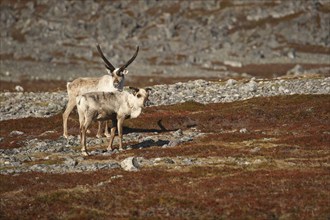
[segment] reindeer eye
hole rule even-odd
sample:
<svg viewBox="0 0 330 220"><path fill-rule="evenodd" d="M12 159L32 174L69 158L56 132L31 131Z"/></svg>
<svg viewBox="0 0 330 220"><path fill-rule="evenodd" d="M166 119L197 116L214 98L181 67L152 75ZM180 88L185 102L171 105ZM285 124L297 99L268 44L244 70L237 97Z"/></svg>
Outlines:
<svg viewBox="0 0 330 220"><path fill-rule="evenodd" d="M141 94L137 94L137 98L140 98L141 96Z"/></svg>

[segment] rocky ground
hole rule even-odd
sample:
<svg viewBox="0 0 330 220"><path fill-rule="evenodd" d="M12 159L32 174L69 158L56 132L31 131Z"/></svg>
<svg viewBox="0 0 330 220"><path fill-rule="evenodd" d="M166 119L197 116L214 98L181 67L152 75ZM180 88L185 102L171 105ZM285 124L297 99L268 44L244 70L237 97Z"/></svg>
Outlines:
<svg viewBox="0 0 330 220"><path fill-rule="evenodd" d="M172 84L154 85L152 89L149 106L168 105L190 101L194 101L204 104L210 103L229 102L244 100L255 97L265 97L281 95L306 94L330 94L330 78L322 76L313 77L308 76L304 78L293 78L295 77L267 80L251 78L250 80L239 80L231 79L224 81L215 81L197 80ZM1 105L0 110L0 120L16 119L26 117L48 117L58 113L65 109L67 101L67 95L64 90L59 92L5 92L0 94Z"/></svg>
<svg viewBox="0 0 330 220"><path fill-rule="evenodd" d="M121 64L131 57L137 44L141 49L138 57L130 69L134 75L189 77L193 76L201 78L207 77L230 78L241 76L245 77L254 76L270 77L283 75L297 64L306 69L320 69L327 67L324 71L329 74L330 4L328 0L308 1L243 1L239 0L229 1L120 1L108 3L107 1L68 1L62 2L42 0L30 1L9 1L5 0L0 3L1 25L1 68L0 75L3 80L19 81L22 76L34 79L72 80L78 76L93 76L103 74L103 66L96 50L96 43L100 44L110 61L116 66Z"/></svg>
<svg viewBox="0 0 330 220"><path fill-rule="evenodd" d="M150 106L158 106L171 105L179 103L192 102L205 104L231 102L242 100L246 100L255 97L266 97L282 95L309 94L330 94L330 77L320 77L318 78L293 78L285 80L281 79L273 80L258 80L252 79L248 81L237 81L232 79L222 82L211 82L203 80L190 81L186 83L178 83L170 85L157 85L153 87L150 97ZM22 147L18 148L1 150L2 156L1 164L2 168L1 173L17 173L29 171L58 172L80 172L86 170L92 170L108 168L119 168L108 161L101 163L85 165L82 157L71 159L80 155L79 148L72 148L79 145L79 140L73 136L68 140L60 137L56 141L40 140L36 139L26 140ZM18 119L28 117L50 117L61 113L66 105L67 99L65 92L53 93L39 93L7 92L1 94L1 120ZM128 149L149 147L154 145L160 147L174 146L204 135L197 131L186 130L183 135L183 131L180 130L164 135L156 133L147 136L134 132L126 135L124 141L129 143L137 139L140 143L132 146L128 146ZM40 156L49 160L51 155L54 156L54 152L56 158L65 162L62 164L31 164L27 167L25 162L29 162L41 159ZM104 152L100 149L92 152L92 155L110 155L115 152ZM103 144L104 140L100 140L90 139L89 145L99 145ZM9 136L17 136L24 135L24 132L13 130L9 132ZM46 135L48 133L54 133L53 130L45 130L40 136ZM1 142L5 141L5 137L0 137ZM242 128L243 133L246 129ZM39 155L37 158L33 155ZM77 165L80 160L79 167Z"/></svg>

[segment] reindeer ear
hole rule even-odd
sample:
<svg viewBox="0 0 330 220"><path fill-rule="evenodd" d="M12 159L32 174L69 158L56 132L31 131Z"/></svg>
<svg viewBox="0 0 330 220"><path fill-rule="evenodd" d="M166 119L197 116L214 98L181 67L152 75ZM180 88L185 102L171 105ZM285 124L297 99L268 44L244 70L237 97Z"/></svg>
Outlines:
<svg viewBox="0 0 330 220"><path fill-rule="evenodd" d="M148 93L153 89L150 88L145 88L145 89Z"/></svg>
<svg viewBox="0 0 330 220"><path fill-rule="evenodd" d="M135 95L139 90L138 88L133 87L129 87L129 89L133 90L133 94Z"/></svg>
<svg viewBox="0 0 330 220"><path fill-rule="evenodd" d="M126 69L122 71L123 76L124 75L127 75L128 73L128 69L127 71Z"/></svg>

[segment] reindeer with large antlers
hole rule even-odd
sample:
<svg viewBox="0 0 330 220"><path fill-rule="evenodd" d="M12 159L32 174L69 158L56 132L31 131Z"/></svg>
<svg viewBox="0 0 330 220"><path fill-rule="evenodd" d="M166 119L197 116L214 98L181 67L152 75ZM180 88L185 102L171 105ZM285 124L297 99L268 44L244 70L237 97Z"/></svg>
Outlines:
<svg viewBox="0 0 330 220"><path fill-rule="evenodd" d="M125 78L125 76L128 72L127 68L134 60L137 56L139 49L138 45L135 53L130 60L129 60L122 66L116 69L104 55L99 45L97 45L97 49L100 55L104 62L109 74L105 75L101 77L92 77L78 78L71 82L68 82L67 85L68 101L66 109L63 114L63 136L68 139L67 122L68 118L71 112L76 105L76 97L86 93L93 92L111 92L123 89ZM101 137L102 135L101 122L99 122L98 128L97 137ZM106 122L105 133L106 137L110 136L108 129L107 123Z"/></svg>

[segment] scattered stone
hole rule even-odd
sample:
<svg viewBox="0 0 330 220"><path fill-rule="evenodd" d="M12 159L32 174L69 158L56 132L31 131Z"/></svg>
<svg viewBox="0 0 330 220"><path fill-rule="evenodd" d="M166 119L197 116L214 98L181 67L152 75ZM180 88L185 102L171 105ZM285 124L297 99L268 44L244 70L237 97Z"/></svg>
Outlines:
<svg viewBox="0 0 330 220"><path fill-rule="evenodd" d="M296 54L295 50L292 50L288 52L288 57L291 59L295 59L296 58Z"/></svg>
<svg viewBox="0 0 330 220"><path fill-rule="evenodd" d="M260 148L258 147L256 147L250 150L251 153L256 153L260 151Z"/></svg>
<svg viewBox="0 0 330 220"><path fill-rule="evenodd" d="M120 163L121 168L125 170L126 171L137 171L139 170L139 166L137 162L137 159L134 157L129 157L125 159Z"/></svg>
<svg viewBox="0 0 330 220"><path fill-rule="evenodd" d="M224 61L224 64L227 65L234 67L242 67L243 66L241 62L237 61L231 61L228 60Z"/></svg>
<svg viewBox="0 0 330 220"><path fill-rule="evenodd" d="M66 159L64 163L66 165L70 166L71 167L75 167L78 163L79 162L70 157L66 158Z"/></svg>
<svg viewBox="0 0 330 220"><path fill-rule="evenodd" d="M111 179L115 179L122 178L124 176L122 175L114 175L116 176L111 176Z"/></svg>
<svg viewBox="0 0 330 220"><path fill-rule="evenodd" d="M23 92L24 90L25 89L21 86L17 85L16 87L15 85L15 90L18 92Z"/></svg>
<svg viewBox="0 0 330 220"><path fill-rule="evenodd" d="M195 164L197 160L194 158L184 158L182 161L184 165L194 165Z"/></svg>
<svg viewBox="0 0 330 220"><path fill-rule="evenodd" d="M287 71L286 75L291 75L296 76L300 75L304 73L304 69L301 65L297 64L296 66L288 71Z"/></svg>
<svg viewBox="0 0 330 220"><path fill-rule="evenodd" d="M174 136L179 137L183 135L183 133L181 129L179 129L173 133Z"/></svg>
<svg viewBox="0 0 330 220"><path fill-rule="evenodd" d="M11 131L9 135L12 136L17 136L22 135L25 133L21 131L12 131L12 133Z"/></svg>
<svg viewBox="0 0 330 220"><path fill-rule="evenodd" d="M254 78L252 78L245 86L246 91L249 92L256 92L258 87L257 81L256 83L254 80Z"/></svg>
<svg viewBox="0 0 330 220"><path fill-rule="evenodd" d="M232 86L237 84L237 80L232 79L228 79L226 83L226 86Z"/></svg>
<svg viewBox="0 0 330 220"><path fill-rule="evenodd" d="M155 158L153 161L154 164L164 163L167 164L175 164L175 161L173 159L169 158Z"/></svg>
<svg viewBox="0 0 330 220"><path fill-rule="evenodd" d="M172 140L166 145L169 147L174 147L180 144L182 142L179 140Z"/></svg>
<svg viewBox="0 0 330 220"><path fill-rule="evenodd" d="M239 130L239 132L244 134L249 132L248 131L246 128L243 128Z"/></svg>

